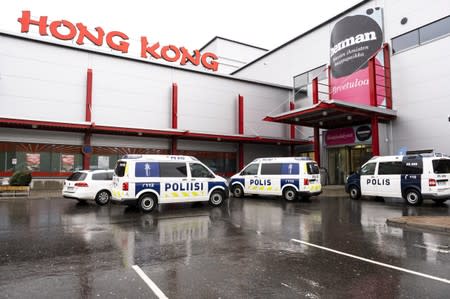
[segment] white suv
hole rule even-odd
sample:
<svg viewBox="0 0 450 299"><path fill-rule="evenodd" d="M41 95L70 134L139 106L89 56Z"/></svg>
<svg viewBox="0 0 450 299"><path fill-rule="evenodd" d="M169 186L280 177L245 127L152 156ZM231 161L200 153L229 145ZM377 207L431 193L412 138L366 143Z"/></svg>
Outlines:
<svg viewBox="0 0 450 299"><path fill-rule="evenodd" d="M63 197L75 199L79 201L94 200L97 204L101 206L106 204L110 201L112 184L113 170L95 170L91 171L78 171L73 173L69 178L65 180L62 193Z"/></svg>

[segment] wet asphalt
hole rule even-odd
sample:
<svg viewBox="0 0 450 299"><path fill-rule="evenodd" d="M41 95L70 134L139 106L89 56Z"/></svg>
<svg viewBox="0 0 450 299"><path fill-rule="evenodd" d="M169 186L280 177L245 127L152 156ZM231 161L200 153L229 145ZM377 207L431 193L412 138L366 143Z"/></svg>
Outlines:
<svg viewBox="0 0 450 299"><path fill-rule="evenodd" d="M69 199L13 200L0 200L0 298L158 298L132 267L137 264L168 298L450 298L450 284L299 243L291 239L300 240L349 254L444 279L450 280L450 235L414 229L391 227L386 224L387 218L411 215L423 215L450 216L450 203L439 206L426 202L420 207L410 207L396 201L379 202L372 200L353 201L346 198L312 198L310 202L286 203L279 198L231 198L221 208L213 208L205 204L174 204L161 206L151 214L143 214L136 209L113 205L99 207L94 204L81 204Z"/></svg>

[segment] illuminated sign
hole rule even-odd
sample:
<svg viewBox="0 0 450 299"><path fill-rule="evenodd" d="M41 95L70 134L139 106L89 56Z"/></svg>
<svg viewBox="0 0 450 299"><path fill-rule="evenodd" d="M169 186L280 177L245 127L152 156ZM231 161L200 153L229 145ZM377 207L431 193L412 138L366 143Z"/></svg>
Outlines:
<svg viewBox="0 0 450 299"><path fill-rule="evenodd" d="M57 39L65 41L75 41L76 44L83 45L86 40L97 46L101 47L105 43L110 49L124 53L128 53L131 42L125 33L118 31L105 32L102 27L96 27L95 30L90 30L82 23L73 24L72 22L65 20L54 21L49 23L47 16L41 16L38 20L32 19L30 11L22 11L22 16L17 20L21 25L21 33L28 33L30 30L30 26L36 26L39 30L39 35L46 36L50 35ZM185 65L189 62L195 66L201 65L207 69L214 71L218 71L218 58L214 53L208 52L202 53L198 50L195 50L192 55L185 47L177 47L173 45L167 45L161 46L159 42L153 43L149 43L147 37L142 36L140 40L140 58L146 58L151 57L157 60L162 59L168 62L179 62L180 65Z"/></svg>

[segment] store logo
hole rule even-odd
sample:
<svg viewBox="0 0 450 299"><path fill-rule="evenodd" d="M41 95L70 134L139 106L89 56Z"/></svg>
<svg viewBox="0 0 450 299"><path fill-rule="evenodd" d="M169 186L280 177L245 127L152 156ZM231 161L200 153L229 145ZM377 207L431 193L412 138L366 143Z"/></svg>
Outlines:
<svg viewBox="0 0 450 299"><path fill-rule="evenodd" d="M356 136L359 141L366 141L371 138L371 136L372 132L370 127L366 125L364 126L359 126L356 130Z"/></svg>
<svg viewBox="0 0 450 299"><path fill-rule="evenodd" d="M338 52L353 45L377 39L376 34L374 31L370 31L372 32L367 32L363 34L359 34L355 36L350 37L340 42L332 48L331 49L331 56L335 55Z"/></svg>
<svg viewBox="0 0 450 299"><path fill-rule="evenodd" d="M38 20L32 20L30 11L22 11L22 17L17 19L21 26L21 33L29 33L31 25L38 27L40 36L48 36L48 30L54 38L65 41L75 41L76 44L83 45L86 39L96 46L103 46L104 42L110 49L124 53L128 53L131 44L128 37L125 33L118 31L105 32L102 27L96 27L95 30L90 30L82 23L78 23L74 24L66 20L54 21L48 24L48 16L40 16ZM207 69L214 71L218 71L218 58L215 54L210 52L200 53L199 50L195 50L192 55L184 46L179 48L173 45L160 46L159 42L149 44L146 36L142 36L140 47L140 58L146 58L150 55L154 59L162 59L168 62L179 62L180 66L190 63L196 66L201 65Z"/></svg>

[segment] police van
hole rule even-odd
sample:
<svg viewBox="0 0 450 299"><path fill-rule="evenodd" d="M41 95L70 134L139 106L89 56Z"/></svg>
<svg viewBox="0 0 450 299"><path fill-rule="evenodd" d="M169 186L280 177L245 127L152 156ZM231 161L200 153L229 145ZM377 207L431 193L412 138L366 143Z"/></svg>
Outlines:
<svg viewBox="0 0 450 299"><path fill-rule="evenodd" d="M312 196L321 194L321 185L319 168L316 162L306 157L285 157L283 158L260 158L256 159L250 163L240 172L231 177L230 186L231 191L234 197L242 197L246 195L264 195L281 196L287 201L293 201L300 195L303 199L307 199Z"/></svg>
<svg viewBox="0 0 450 299"><path fill-rule="evenodd" d="M111 200L116 203L137 205L144 212L151 212L158 204L171 203L179 203L203 201L208 201L213 206L220 206L228 196L229 192L227 182L224 178L216 175L206 166L194 157L174 155L128 155L117 161L113 178L112 196Z"/></svg>
<svg viewBox="0 0 450 299"><path fill-rule="evenodd" d="M358 199L362 196L391 197L404 198L407 204L416 206L421 204L424 199L431 199L438 203L442 203L450 198L450 158L444 155L435 153L421 154L395 156L375 156L362 166L360 170L348 177L345 187L346 191L352 199Z"/></svg>

